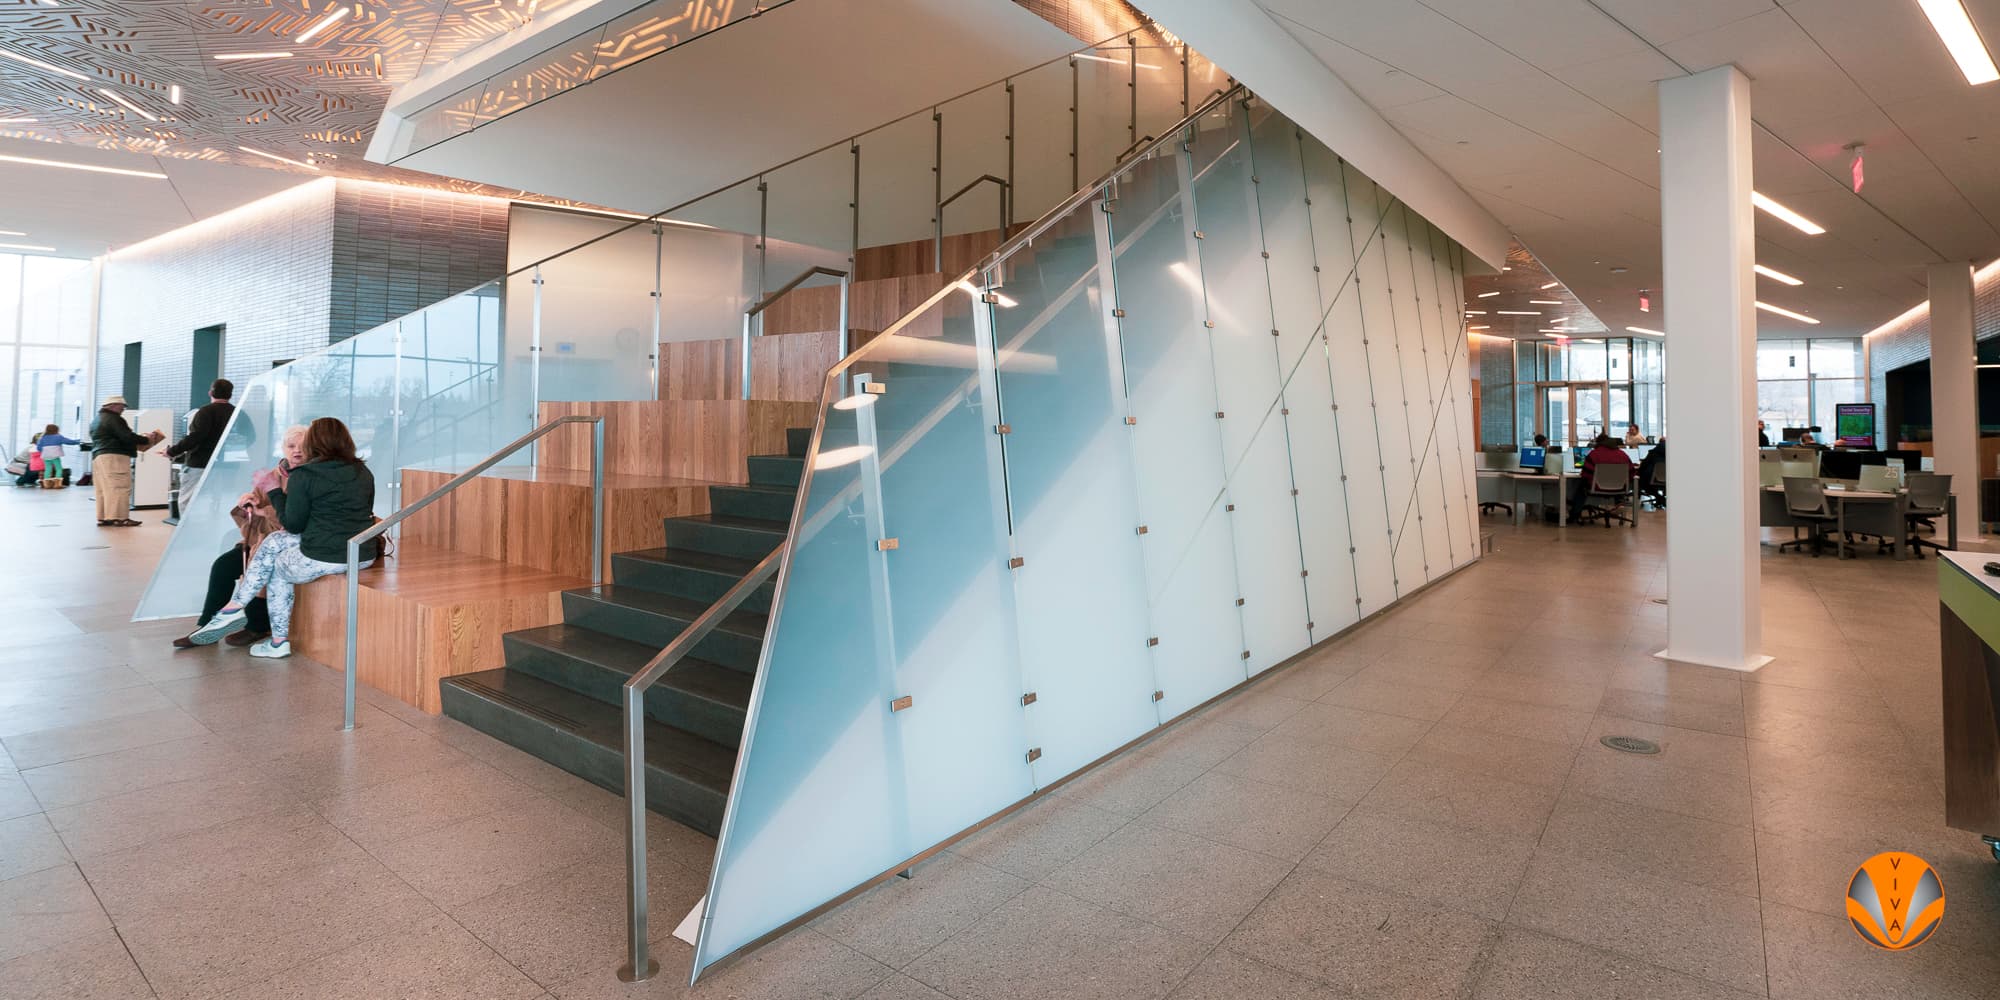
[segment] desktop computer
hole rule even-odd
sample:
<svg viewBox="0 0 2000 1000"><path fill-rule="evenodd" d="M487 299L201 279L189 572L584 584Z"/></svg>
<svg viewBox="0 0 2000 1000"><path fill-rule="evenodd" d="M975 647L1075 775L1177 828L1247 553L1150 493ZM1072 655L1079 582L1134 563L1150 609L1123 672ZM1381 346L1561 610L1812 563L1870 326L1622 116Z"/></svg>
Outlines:
<svg viewBox="0 0 2000 1000"><path fill-rule="evenodd" d="M1525 446L1520 448L1518 465L1525 471L1545 472L1546 456L1546 449L1541 447Z"/></svg>

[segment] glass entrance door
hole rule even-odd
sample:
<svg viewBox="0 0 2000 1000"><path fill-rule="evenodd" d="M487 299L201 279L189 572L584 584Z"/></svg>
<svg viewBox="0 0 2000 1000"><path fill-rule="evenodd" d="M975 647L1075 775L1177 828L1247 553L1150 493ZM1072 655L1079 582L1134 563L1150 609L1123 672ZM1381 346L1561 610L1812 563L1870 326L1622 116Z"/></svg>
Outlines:
<svg viewBox="0 0 2000 1000"><path fill-rule="evenodd" d="M1537 384L1541 399L1537 431L1549 437L1551 445L1570 450L1586 447L1598 435L1610 429L1608 406L1610 400L1608 384L1603 382L1544 382Z"/></svg>

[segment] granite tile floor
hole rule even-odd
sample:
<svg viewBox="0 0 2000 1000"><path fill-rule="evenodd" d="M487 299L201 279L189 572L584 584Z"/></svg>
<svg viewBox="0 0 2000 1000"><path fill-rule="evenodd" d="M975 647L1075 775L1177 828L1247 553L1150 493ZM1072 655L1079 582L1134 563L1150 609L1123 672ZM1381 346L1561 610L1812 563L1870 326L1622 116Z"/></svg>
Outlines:
<svg viewBox="0 0 2000 1000"><path fill-rule="evenodd" d="M1975 836L1943 827L1934 563L1764 555L1762 597L1769 666L1747 675L1663 662L1664 521L1647 513L1639 530L1517 528L1490 517L1494 554L918 866L687 988L689 950L667 932L704 889L713 842L664 820L654 823L652 878L661 976L637 987L617 982L623 905L618 799L466 728L369 695L357 733L339 734L337 675L318 664L167 647L184 624L125 621L168 536L167 528L96 529L87 492L0 491L12 570L0 584L11 639L0 661L0 998L660 997L831 998L1470 998L1990 997L2000 993L2000 871ZM1941 870L1949 909L1938 938L1907 954L1873 951L1843 924L1842 891L1855 865L1881 849L1916 850ZM1656 757L1620 755L1597 741L1615 733L1659 741Z"/></svg>

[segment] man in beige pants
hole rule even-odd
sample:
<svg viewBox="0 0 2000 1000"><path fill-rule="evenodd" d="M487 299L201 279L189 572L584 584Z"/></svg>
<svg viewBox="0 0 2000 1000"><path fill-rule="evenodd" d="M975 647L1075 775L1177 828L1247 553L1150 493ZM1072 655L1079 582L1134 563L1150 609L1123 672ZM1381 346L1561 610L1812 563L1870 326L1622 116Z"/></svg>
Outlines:
<svg viewBox="0 0 2000 1000"><path fill-rule="evenodd" d="M106 400L91 428L92 448L92 477L99 526L135 526L141 523L129 517L133 482L133 464L139 451L157 444L164 436L160 434L140 435L133 431L121 415L127 409L124 397L115 395Z"/></svg>

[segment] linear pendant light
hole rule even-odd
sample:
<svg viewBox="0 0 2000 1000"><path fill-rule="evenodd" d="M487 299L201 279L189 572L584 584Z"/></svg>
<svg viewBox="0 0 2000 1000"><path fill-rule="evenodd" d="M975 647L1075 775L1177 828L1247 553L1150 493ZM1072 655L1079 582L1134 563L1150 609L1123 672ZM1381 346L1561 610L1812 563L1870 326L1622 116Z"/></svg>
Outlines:
<svg viewBox="0 0 2000 1000"><path fill-rule="evenodd" d="M1756 273L1791 286L1798 286L1803 284L1803 280L1760 264L1753 266Z"/></svg>
<svg viewBox="0 0 2000 1000"><path fill-rule="evenodd" d="M1654 336L1665 336L1665 334L1661 331L1635 326L1627 326L1625 329L1630 332Z"/></svg>
<svg viewBox="0 0 2000 1000"><path fill-rule="evenodd" d="M150 121L158 121L157 117L139 107L114 91L107 88L97 88L99 93L115 102L130 111Z"/></svg>
<svg viewBox="0 0 2000 1000"><path fill-rule="evenodd" d="M1756 308L1813 325L1818 325L1820 321L1809 316L1767 303L1760 301L1754 303Z"/></svg>
<svg viewBox="0 0 2000 1000"><path fill-rule="evenodd" d="M267 52L255 52L227 53L215 55L214 59L218 61L241 61L279 59L292 58L292 53L288 51L269 51Z"/></svg>
<svg viewBox="0 0 2000 1000"><path fill-rule="evenodd" d="M4 49L0 49L0 58L8 59L78 80L87 80L90 78L84 74L47 63Z"/></svg>
<svg viewBox="0 0 2000 1000"><path fill-rule="evenodd" d="M0 162L16 163L25 165L44 166L103 173L166 180L168 175L159 172L110 167L88 164L0 154Z"/></svg>
<svg viewBox="0 0 2000 1000"><path fill-rule="evenodd" d="M2000 72L1960 0L1917 0L1920 7L1968 82L1974 86L2000 80Z"/></svg>
<svg viewBox="0 0 2000 1000"><path fill-rule="evenodd" d="M308 42L314 37L331 27L349 14L351 9L347 6L343 5L336 8L295 38L296 44L304 44Z"/></svg>
<svg viewBox="0 0 2000 1000"><path fill-rule="evenodd" d="M1826 231L1823 227L1763 194L1753 191L1751 198L1753 205L1789 224L1809 235L1819 235Z"/></svg>

